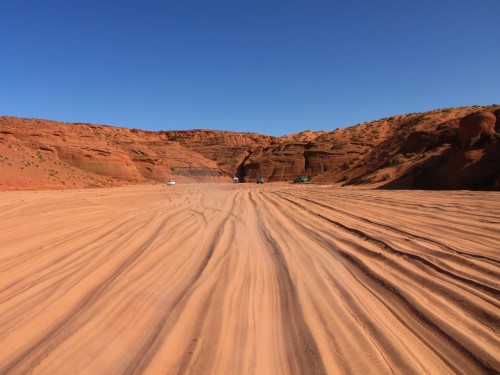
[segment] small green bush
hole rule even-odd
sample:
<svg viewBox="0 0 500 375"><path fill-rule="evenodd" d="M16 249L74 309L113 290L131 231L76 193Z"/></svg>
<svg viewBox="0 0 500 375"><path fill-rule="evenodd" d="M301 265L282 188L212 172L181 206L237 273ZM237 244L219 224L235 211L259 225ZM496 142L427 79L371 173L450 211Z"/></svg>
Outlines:
<svg viewBox="0 0 500 375"><path fill-rule="evenodd" d="M387 163L388 166L392 166L395 165L400 164L404 161L404 157L400 152L389 159Z"/></svg>

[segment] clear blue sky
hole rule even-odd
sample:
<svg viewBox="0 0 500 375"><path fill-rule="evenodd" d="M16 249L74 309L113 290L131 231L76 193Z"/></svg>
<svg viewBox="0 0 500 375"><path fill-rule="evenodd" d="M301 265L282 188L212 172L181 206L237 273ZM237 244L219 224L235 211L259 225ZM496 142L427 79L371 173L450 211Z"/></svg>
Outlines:
<svg viewBox="0 0 500 375"><path fill-rule="evenodd" d="M329 130L396 114L425 111L444 107L500 103L500 0L355 0L351 1L321 0L63 0L1 0L0 7L0 115L43 118L72 122L87 122L153 130L207 128L281 135L306 130Z"/></svg>

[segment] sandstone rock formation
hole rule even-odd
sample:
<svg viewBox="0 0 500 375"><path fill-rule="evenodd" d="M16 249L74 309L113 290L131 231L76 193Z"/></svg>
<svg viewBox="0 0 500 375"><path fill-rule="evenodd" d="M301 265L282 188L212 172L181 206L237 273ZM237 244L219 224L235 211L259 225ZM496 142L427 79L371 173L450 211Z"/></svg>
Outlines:
<svg viewBox="0 0 500 375"><path fill-rule="evenodd" d="M238 133L226 131L202 130L191 130L189 131L170 131L165 133L168 140L178 142L180 146L196 152L208 159L215 161L218 167L224 175L233 176L240 175L240 171L242 164L249 155L260 148L276 142L275 137L253 133Z"/></svg>
<svg viewBox="0 0 500 375"><path fill-rule="evenodd" d="M161 182L172 177L186 182L231 181L236 175L241 181L254 182L260 175L267 181L291 181L299 175L311 177L313 183L335 183L341 185L367 185L391 188L472 189L495 189L499 174L498 135L500 105L440 109L423 113L399 115L328 132L316 132L306 131L281 137L275 137L253 133L239 133L213 130L165 131L156 132L80 123L71 124L44 120L0 117L0 188L67 188Z"/></svg>
<svg viewBox="0 0 500 375"><path fill-rule="evenodd" d="M462 142L473 142L477 140L484 134L491 134L495 132L495 123L497 119L494 113L485 111L481 111L470 114L461 119L459 125L459 137Z"/></svg>
<svg viewBox="0 0 500 375"><path fill-rule="evenodd" d="M496 117L495 130L498 133L500 133L500 108L494 111L495 117Z"/></svg>
<svg viewBox="0 0 500 375"><path fill-rule="evenodd" d="M0 187L5 188L49 188L111 186L134 183L160 182L170 178L179 178L186 181L219 181L223 175L216 162L175 142L168 141L165 133L78 123L72 124L43 120L0 117Z"/></svg>

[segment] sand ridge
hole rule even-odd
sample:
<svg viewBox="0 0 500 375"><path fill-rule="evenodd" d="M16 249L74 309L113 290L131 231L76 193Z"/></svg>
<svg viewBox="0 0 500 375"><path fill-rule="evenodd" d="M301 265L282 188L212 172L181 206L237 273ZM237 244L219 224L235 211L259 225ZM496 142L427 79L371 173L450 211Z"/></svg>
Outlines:
<svg viewBox="0 0 500 375"><path fill-rule="evenodd" d="M294 374L419 374L494 373L500 371L500 251L500 195L496 192L470 192L390 191L337 188L325 186L192 184L172 187L150 186L64 191L0 192L0 374Z"/></svg>

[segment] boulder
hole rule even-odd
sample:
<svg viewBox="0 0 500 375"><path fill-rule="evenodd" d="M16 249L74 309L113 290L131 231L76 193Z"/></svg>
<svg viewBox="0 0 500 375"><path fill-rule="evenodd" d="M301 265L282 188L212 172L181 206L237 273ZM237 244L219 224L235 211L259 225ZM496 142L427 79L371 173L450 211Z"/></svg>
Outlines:
<svg viewBox="0 0 500 375"><path fill-rule="evenodd" d="M417 131L410 134L403 145L400 149L400 153L404 154L413 153L420 154L428 150L436 148L439 144L440 139L439 135L435 132L423 131Z"/></svg>
<svg viewBox="0 0 500 375"><path fill-rule="evenodd" d="M495 124L497 120L496 116L490 112L476 112L462 118L459 123L459 137L460 141L465 142L473 142L481 137L481 135L495 132Z"/></svg>

